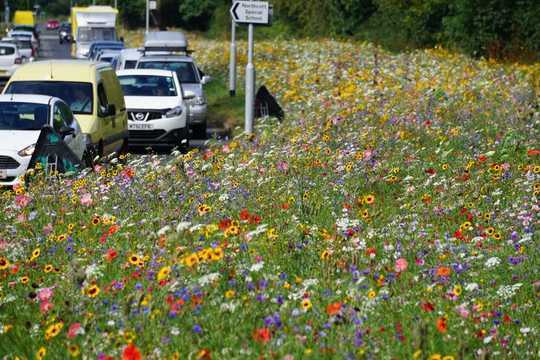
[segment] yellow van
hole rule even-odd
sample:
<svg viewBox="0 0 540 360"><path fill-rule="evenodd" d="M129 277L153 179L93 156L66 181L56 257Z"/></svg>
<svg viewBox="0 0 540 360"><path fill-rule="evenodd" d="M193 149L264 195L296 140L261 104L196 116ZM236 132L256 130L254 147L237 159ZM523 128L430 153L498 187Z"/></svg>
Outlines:
<svg viewBox="0 0 540 360"><path fill-rule="evenodd" d="M35 20L34 13L31 11L22 11L18 10L20 11L15 11L14 18L13 16L13 21L14 25L25 25L34 26L35 24Z"/></svg>
<svg viewBox="0 0 540 360"><path fill-rule="evenodd" d="M127 115L123 92L115 73L109 64L92 62L85 60L52 60L29 63L16 70L5 87L4 94L34 94L54 96L63 100L69 105L77 120L86 139L87 149L87 159L97 155L103 156L113 152L126 151L128 144Z"/></svg>

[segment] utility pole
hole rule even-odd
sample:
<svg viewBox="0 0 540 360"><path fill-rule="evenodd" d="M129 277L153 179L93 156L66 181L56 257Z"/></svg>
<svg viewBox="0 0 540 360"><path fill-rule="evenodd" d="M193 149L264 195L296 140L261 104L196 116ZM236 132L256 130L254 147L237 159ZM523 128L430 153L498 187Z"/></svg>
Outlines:
<svg viewBox="0 0 540 360"><path fill-rule="evenodd" d="M237 78L236 65L236 24L233 18L231 21L231 37L230 52L229 75L229 86L230 96L232 97L236 95L236 82Z"/></svg>
<svg viewBox="0 0 540 360"><path fill-rule="evenodd" d="M4 0L4 4L5 8L4 13L4 21L7 27L8 23L9 25L10 19L10 9L9 5L8 0Z"/></svg>
<svg viewBox="0 0 540 360"><path fill-rule="evenodd" d="M150 9L149 0L146 0L146 34L150 33L149 32L149 24L150 18L149 13L150 15Z"/></svg>

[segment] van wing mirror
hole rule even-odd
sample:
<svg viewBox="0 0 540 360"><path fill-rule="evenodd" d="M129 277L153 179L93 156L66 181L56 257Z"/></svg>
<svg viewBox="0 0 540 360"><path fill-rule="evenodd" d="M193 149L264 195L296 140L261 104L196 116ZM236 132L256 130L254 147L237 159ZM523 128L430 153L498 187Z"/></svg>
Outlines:
<svg viewBox="0 0 540 360"><path fill-rule="evenodd" d="M184 92L184 97L183 95L184 100L192 100L196 98L196 94L193 92L188 90Z"/></svg>
<svg viewBox="0 0 540 360"><path fill-rule="evenodd" d="M61 136L64 138L75 133L75 130L73 128L66 126L62 126L62 127L59 131Z"/></svg>
<svg viewBox="0 0 540 360"><path fill-rule="evenodd" d="M205 85L211 82L212 81L212 77L208 75L204 75L201 80L201 84L204 85Z"/></svg>
<svg viewBox="0 0 540 360"><path fill-rule="evenodd" d="M108 104L106 113L107 113L108 116L111 116L116 115L116 108L114 104Z"/></svg>

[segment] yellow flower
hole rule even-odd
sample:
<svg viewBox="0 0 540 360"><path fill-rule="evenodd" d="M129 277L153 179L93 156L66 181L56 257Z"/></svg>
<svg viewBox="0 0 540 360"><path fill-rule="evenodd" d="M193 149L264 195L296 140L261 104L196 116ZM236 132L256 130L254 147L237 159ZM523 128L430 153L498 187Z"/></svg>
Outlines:
<svg viewBox="0 0 540 360"><path fill-rule="evenodd" d="M140 264L142 260L141 259L137 254L132 254L129 258L128 260L131 264L136 266Z"/></svg>
<svg viewBox="0 0 540 360"><path fill-rule="evenodd" d="M24 276L20 278L20 282L24 284L27 284L29 282L29 278L28 276Z"/></svg>
<svg viewBox="0 0 540 360"><path fill-rule="evenodd" d="M0 257L0 270L4 270L8 268L10 264L8 260L4 257Z"/></svg>
<svg viewBox="0 0 540 360"><path fill-rule="evenodd" d="M31 261L35 260L36 259L40 256L40 248L36 248L32 253L30 260Z"/></svg>
<svg viewBox="0 0 540 360"><path fill-rule="evenodd" d="M439 354L438 353L431 355L429 358L429 360L442 360L442 356Z"/></svg>
<svg viewBox="0 0 540 360"><path fill-rule="evenodd" d="M190 255L185 259L185 263L188 267L192 267L198 264L199 260L197 255L198 254L194 253Z"/></svg>
<svg viewBox="0 0 540 360"><path fill-rule="evenodd" d="M157 278L158 281L160 281L164 280L168 278L171 272L171 268L168 266L164 266L166 267L162 267L158 273Z"/></svg>
<svg viewBox="0 0 540 360"><path fill-rule="evenodd" d="M376 296L376 292L374 290L370 290L367 295L369 299L374 299Z"/></svg>
<svg viewBox="0 0 540 360"><path fill-rule="evenodd" d="M413 356L413 360L419 359L421 357L422 351L423 350L418 350L414 352Z"/></svg>
<svg viewBox="0 0 540 360"><path fill-rule="evenodd" d="M68 347L68 351L71 357L75 357L79 356L80 352L78 345L74 344L69 346Z"/></svg>
<svg viewBox="0 0 540 360"><path fill-rule="evenodd" d="M445 355L447 356L442 357L442 360L453 360L455 359L454 356L450 355Z"/></svg>
<svg viewBox="0 0 540 360"><path fill-rule="evenodd" d="M211 260L216 261L218 261L222 259L224 255L222 248L218 247L214 249L210 250Z"/></svg>
<svg viewBox="0 0 540 360"><path fill-rule="evenodd" d="M369 194L364 197L364 202L369 205L373 204L375 201L375 195L371 194Z"/></svg>
<svg viewBox="0 0 540 360"><path fill-rule="evenodd" d="M228 300L229 299L235 296L235 291L233 290L229 290L225 292L225 296Z"/></svg>
<svg viewBox="0 0 540 360"><path fill-rule="evenodd" d="M312 304L310 300L308 299L304 299L301 304L303 310L306 311L310 310L312 308Z"/></svg>
<svg viewBox="0 0 540 360"><path fill-rule="evenodd" d="M277 236L277 232L274 228L270 228L267 232L267 236L269 240L272 240L277 239L278 235Z"/></svg>
<svg viewBox="0 0 540 360"><path fill-rule="evenodd" d="M100 288L96 285L90 285L85 291L86 295L92 298L95 298L100 292Z"/></svg>
<svg viewBox="0 0 540 360"><path fill-rule="evenodd" d="M202 204L198 206L198 212L200 216L202 216L206 214L211 211L211 207L205 204Z"/></svg>
<svg viewBox="0 0 540 360"><path fill-rule="evenodd" d="M58 335L63 327L63 323L62 322L58 322L58 323L53 324L48 327L45 333L45 339L48 340Z"/></svg>
<svg viewBox="0 0 540 360"><path fill-rule="evenodd" d="M330 258L331 254L332 253L328 250L324 250L321 254L320 256L322 260L328 260Z"/></svg>
<svg viewBox="0 0 540 360"><path fill-rule="evenodd" d="M37 351L35 356L36 358L36 359L40 360L44 358L47 352L45 347L40 347L38 351Z"/></svg>
<svg viewBox="0 0 540 360"><path fill-rule="evenodd" d="M44 268L44 272L47 273L49 273L54 269L52 265L51 264L47 264Z"/></svg>

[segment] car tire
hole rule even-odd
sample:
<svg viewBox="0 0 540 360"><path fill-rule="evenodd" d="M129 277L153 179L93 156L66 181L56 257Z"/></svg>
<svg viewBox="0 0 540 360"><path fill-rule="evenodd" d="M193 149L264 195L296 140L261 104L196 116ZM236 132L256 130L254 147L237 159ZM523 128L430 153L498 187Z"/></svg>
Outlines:
<svg viewBox="0 0 540 360"><path fill-rule="evenodd" d="M207 139L207 124L205 121L204 123L198 124L193 124L191 127L193 131L192 138L201 139Z"/></svg>
<svg viewBox="0 0 540 360"><path fill-rule="evenodd" d="M88 168L93 168L95 164L94 160L97 155L97 153L94 145L87 145L86 149L83 154L82 161L84 166Z"/></svg>

